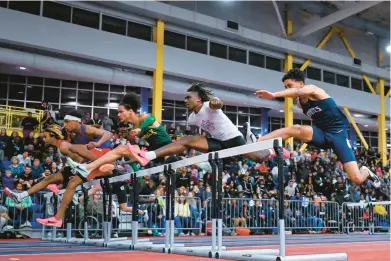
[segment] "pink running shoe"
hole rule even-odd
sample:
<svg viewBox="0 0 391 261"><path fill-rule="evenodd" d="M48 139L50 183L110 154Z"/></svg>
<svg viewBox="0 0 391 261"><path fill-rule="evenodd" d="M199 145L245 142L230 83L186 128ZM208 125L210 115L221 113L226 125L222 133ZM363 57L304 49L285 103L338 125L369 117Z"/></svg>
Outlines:
<svg viewBox="0 0 391 261"><path fill-rule="evenodd" d="M150 160L145 157L145 150L141 150L134 146L129 143L127 143L127 145L131 153L131 154L138 163L142 166L144 166L148 164Z"/></svg>
<svg viewBox="0 0 391 261"><path fill-rule="evenodd" d="M41 224L45 226L51 226L58 227L62 227L62 220L58 220L54 217L50 217L52 218L45 219L37 218L36 221Z"/></svg>
<svg viewBox="0 0 391 261"><path fill-rule="evenodd" d="M53 192L53 193L57 195L57 193L58 195L60 191L57 186L58 185L52 184L51 184L47 186L47 190L48 189Z"/></svg>
<svg viewBox="0 0 391 261"><path fill-rule="evenodd" d="M289 151L284 148L283 149L283 157L284 159L288 159L290 158L290 154L291 154ZM273 149L269 149L270 153L271 153L270 156L271 157L273 158L277 156L275 150Z"/></svg>

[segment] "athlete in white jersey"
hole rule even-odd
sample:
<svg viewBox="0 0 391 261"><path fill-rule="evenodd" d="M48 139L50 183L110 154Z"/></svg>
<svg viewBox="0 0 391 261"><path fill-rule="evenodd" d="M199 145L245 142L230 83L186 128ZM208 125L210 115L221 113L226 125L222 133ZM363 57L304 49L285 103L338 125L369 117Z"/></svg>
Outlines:
<svg viewBox="0 0 391 261"><path fill-rule="evenodd" d="M212 97L211 91L205 89L198 83L188 88L185 100L185 106L192 112L189 117L188 121L189 125L194 125L199 127L210 134L211 138L203 136L186 136L174 143L169 144L154 151L147 152L138 150L131 151L136 154L142 159L139 163L143 165L153 159L181 153L186 149L194 149L201 152L211 152L238 146L245 145L246 141L241 133L237 128L224 113L221 109L223 105L222 101L216 97ZM275 153L273 149L257 152L244 155L244 156L254 161L259 161L264 159L269 156L273 157ZM288 151L284 150L284 157L289 158L290 155Z"/></svg>

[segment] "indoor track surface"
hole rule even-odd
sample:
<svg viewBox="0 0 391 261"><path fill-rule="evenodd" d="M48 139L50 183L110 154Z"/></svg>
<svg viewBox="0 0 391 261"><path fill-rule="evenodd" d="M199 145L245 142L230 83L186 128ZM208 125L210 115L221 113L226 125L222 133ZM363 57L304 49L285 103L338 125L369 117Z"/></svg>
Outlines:
<svg viewBox="0 0 391 261"><path fill-rule="evenodd" d="M95 260L106 261L116 261L133 259L131 261L152 260L171 260L175 261L186 260L210 260L209 258L195 257L189 256L137 251L130 251L118 249L49 242L31 239L23 240L0 240L0 261L66 261L76 261L80 260L85 261ZM348 255L348 260L357 261L368 261L372 260L381 261L390 261L390 235L374 235L370 236L366 234L344 235L327 235L290 235L286 237L287 241L287 255L304 254L312 254L346 252ZM272 248L278 248L278 236L236 236L234 237L223 237L223 244L230 250ZM211 237L177 237L175 243L183 243L187 246L195 246L210 245ZM151 242L158 243L164 243L164 238L154 238Z"/></svg>

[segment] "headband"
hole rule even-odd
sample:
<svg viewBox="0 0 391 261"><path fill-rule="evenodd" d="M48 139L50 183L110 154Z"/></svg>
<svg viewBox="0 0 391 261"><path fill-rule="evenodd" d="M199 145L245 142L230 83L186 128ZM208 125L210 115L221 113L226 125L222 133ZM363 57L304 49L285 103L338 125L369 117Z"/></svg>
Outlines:
<svg viewBox="0 0 391 261"><path fill-rule="evenodd" d="M64 120L68 120L73 121L81 122L81 118L75 117L76 116L66 115L64 118Z"/></svg>

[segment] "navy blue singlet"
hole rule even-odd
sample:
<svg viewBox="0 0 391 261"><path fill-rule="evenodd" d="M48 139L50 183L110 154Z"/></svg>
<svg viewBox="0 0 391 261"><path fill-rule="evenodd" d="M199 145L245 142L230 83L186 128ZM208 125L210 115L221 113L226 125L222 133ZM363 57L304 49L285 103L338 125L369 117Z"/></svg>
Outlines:
<svg viewBox="0 0 391 261"><path fill-rule="evenodd" d="M86 126L85 125L81 125L81 136L75 135L74 144L87 144L92 141L95 142L99 141L101 138L102 137L97 137L92 140L87 137L85 129ZM102 144L99 148L111 148L111 143L110 141L106 141L106 142Z"/></svg>
<svg viewBox="0 0 391 261"><path fill-rule="evenodd" d="M334 100L331 98L327 98L319 101L314 101L310 100L306 103L300 102L304 114L311 118L313 125L326 132L330 131L330 132L343 130L347 128L349 124L346 117L338 107Z"/></svg>

